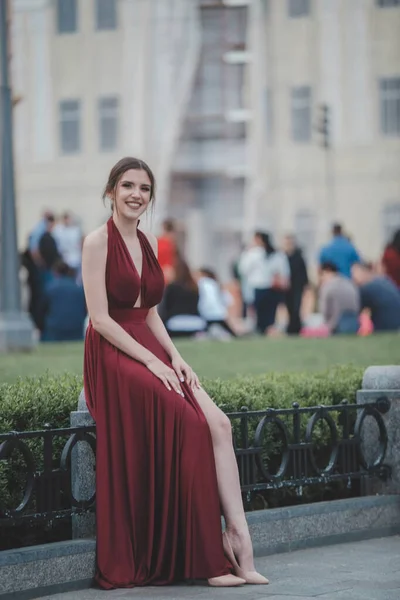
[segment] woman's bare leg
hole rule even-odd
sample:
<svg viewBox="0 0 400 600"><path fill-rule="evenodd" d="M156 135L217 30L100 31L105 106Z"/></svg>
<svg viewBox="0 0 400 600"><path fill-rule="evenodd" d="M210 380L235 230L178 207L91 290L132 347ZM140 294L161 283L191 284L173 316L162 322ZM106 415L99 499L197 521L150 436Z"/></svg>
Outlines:
<svg viewBox="0 0 400 600"><path fill-rule="evenodd" d="M242 569L246 571L251 571L255 570L254 564L252 544L243 507L238 469L232 441L232 429L230 420L214 403L203 389L196 389L194 394L206 418L210 428L213 443L219 494L229 539Z"/></svg>

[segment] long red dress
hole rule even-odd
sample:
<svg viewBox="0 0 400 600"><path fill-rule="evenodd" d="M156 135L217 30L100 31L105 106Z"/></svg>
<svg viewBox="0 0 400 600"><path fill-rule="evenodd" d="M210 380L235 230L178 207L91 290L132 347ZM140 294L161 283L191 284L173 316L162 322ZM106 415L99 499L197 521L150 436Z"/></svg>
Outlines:
<svg viewBox="0 0 400 600"><path fill-rule="evenodd" d="M184 398L170 390L141 363L133 359L108 342L89 325L85 341L84 384L88 408L97 425L96 487L97 495L97 563L95 581L104 589L150 585L165 585L179 580L208 578L230 573L231 569L223 551L220 513L215 464L210 431L206 420L189 386L183 382ZM108 252L106 270L106 286L110 316L122 326L132 337L171 367L170 359L146 323L147 311L161 300L164 284L162 271L144 232L138 231L143 258L141 278L122 237L112 218L108 222ZM133 308L141 294L141 308Z"/></svg>

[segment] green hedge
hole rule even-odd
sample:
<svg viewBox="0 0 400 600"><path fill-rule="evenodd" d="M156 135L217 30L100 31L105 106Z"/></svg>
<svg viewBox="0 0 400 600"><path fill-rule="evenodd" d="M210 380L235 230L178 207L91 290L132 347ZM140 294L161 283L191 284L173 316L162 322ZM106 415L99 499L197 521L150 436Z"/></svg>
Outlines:
<svg viewBox="0 0 400 600"><path fill-rule="evenodd" d="M354 367L339 367L320 373L290 373L278 374L270 373L262 376L241 378L234 380L202 380L204 387L219 406L226 412L236 411L245 405L254 410L269 408L290 408L293 402L297 401L301 406L329 405L338 403L345 398L354 403L357 389L361 387L363 369ZM50 423L54 427L68 426L70 412L76 410L78 397L82 387L82 378L74 375L67 374L55 377L47 374L37 378L22 378L12 384L0 384L0 432L33 430L42 429L45 423Z"/></svg>
<svg viewBox="0 0 400 600"><path fill-rule="evenodd" d="M363 369L351 367L339 367L324 373L310 374L293 373L279 374L271 374L225 381L219 380L203 380L204 387L224 412L240 411L243 406L247 406L250 410L261 410L267 408L291 408L293 402L298 402L301 406L330 405L339 403L345 398L351 402L355 401L356 392L361 386ZM0 384L0 433L43 429L44 424L49 423L53 428L68 427L70 412L76 410L79 394L82 388L82 377L67 374L55 377L49 374L36 378L25 378L11 384ZM20 498L24 480L24 466L16 452L8 465L0 463L0 507L15 506ZM265 433L263 445L263 456L273 464L279 460L281 443L276 431L271 427ZM329 434L324 423L315 428L314 439L324 461L324 446L329 440ZM30 440L28 444L37 460L37 468L41 468L41 442ZM59 453L66 441L66 437L55 441L55 454ZM250 440L258 423L257 419L249 419ZM303 434L308 416L301 417L301 429ZM235 432L239 435L239 421L235 420L234 425ZM55 457L55 465L59 464L59 460Z"/></svg>

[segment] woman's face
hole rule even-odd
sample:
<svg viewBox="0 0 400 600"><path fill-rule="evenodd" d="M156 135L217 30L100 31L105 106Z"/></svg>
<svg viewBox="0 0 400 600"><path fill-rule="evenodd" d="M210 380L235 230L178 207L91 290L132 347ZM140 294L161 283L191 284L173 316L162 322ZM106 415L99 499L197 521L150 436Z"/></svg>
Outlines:
<svg viewBox="0 0 400 600"><path fill-rule="evenodd" d="M136 220L146 211L151 199L151 183L148 175L146 171L141 169L130 169L124 173L118 182L114 194L114 207L117 214L125 219Z"/></svg>

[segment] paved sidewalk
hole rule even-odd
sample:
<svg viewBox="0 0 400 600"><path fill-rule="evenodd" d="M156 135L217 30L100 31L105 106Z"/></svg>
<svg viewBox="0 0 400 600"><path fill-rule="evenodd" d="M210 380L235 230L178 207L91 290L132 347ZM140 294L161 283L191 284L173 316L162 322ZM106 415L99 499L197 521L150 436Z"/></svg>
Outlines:
<svg viewBox="0 0 400 600"><path fill-rule="evenodd" d="M182 599L217 600L308 600L316 598L323 600L400 600L400 536L298 551L257 559L257 565L260 571L270 578L271 582L270 586L245 586L238 588L214 589L206 585L135 588L130 590L121 589L110 592L98 590L87 590L47 596L45 600L151 600L178 600Z"/></svg>

